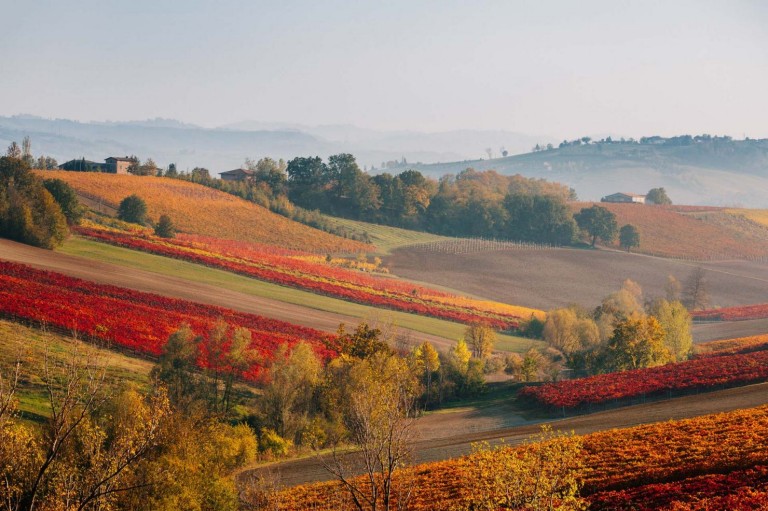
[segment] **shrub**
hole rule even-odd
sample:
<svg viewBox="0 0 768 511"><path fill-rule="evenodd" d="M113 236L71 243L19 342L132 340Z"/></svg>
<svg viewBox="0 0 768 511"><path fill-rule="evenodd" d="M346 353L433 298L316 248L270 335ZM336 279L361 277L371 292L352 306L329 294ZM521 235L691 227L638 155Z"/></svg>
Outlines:
<svg viewBox="0 0 768 511"><path fill-rule="evenodd" d="M147 220L147 207L145 201L135 193L121 200L118 210L118 218L124 221L144 225Z"/></svg>

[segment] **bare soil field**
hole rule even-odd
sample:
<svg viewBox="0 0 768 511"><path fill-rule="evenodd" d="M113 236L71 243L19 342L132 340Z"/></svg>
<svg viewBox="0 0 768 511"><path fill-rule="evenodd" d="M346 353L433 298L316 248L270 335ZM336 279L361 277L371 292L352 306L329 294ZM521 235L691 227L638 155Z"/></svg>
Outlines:
<svg viewBox="0 0 768 511"><path fill-rule="evenodd" d="M483 296L494 300L547 310L575 303L591 308L597 305L603 297L619 288L625 279L631 279L639 283L647 297L663 296L668 275L673 275L683 283L695 267L705 268L711 308L768 302L768 263L750 262L741 260L701 263L661 258L612 250L564 249L535 250L523 248L463 254L445 254L426 252L407 247L396 250L386 261L392 273L406 278L456 289L462 292Z"/></svg>
<svg viewBox="0 0 768 511"><path fill-rule="evenodd" d="M566 431L572 430L577 434L587 434L592 432L697 416L759 406L768 403L768 383L689 396L561 419L548 421L554 429ZM518 412L510 411L512 415L508 420L521 422L511 427L501 427L489 430L471 430L479 415L485 412L458 411L460 412L434 414L424 418L417 428L421 435L415 446L413 463L417 464L442 460L457 457L471 452L471 443L482 441L494 442L504 439L507 444L516 444L525 441L532 435L538 433L541 421L526 421ZM271 473L279 478L283 485L289 486L331 479L316 456L297 460L264 466L254 470ZM439 430L434 430L437 423L441 424ZM440 431L452 434L446 437Z"/></svg>
<svg viewBox="0 0 768 511"><path fill-rule="evenodd" d="M336 332L340 323L356 325L360 318L310 308L238 292L210 285L136 269L92 260L37 248L0 238L0 259L26 264L41 269L62 273L73 277L196 302L224 307L249 313L257 314L328 332ZM442 349L448 349L455 341L436 336L401 328L400 332L418 339L428 340Z"/></svg>

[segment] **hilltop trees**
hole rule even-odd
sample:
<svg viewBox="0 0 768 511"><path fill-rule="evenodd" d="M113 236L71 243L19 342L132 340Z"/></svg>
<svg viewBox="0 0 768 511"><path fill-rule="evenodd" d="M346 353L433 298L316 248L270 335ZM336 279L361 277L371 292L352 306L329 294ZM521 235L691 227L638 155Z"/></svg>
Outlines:
<svg viewBox="0 0 768 511"><path fill-rule="evenodd" d="M646 202L649 203L659 205L671 205L672 203L671 199L668 196L664 188L660 187L651 189L646 195Z"/></svg>
<svg viewBox="0 0 768 511"><path fill-rule="evenodd" d="M575 220L581 230L588 234L591 240L591 247L595 246L597 239L599 239L606 243L610 243L615 239L617 231L616 217L610 210L600 206L594 205L590 207L581 209L580 212L574 215Z"/></svg>

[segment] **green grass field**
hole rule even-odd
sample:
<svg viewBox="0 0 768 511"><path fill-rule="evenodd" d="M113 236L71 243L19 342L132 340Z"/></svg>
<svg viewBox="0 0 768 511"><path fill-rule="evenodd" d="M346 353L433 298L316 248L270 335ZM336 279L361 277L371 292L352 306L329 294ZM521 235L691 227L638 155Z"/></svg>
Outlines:
<svg viewBox="0 0 768 511"><path fill-rule="evenodd" d="M389 254L392 250L406 246L423 243L453 239L448 237L422 232L358 221L324 215L324 219L330 224L338 226L357 232L366 232L370 238L371 242L376 245L379 254Z"/></svg>
<svg viewBox="0 0 768 511"><path fill-rule="evenodd" d="M456 340L462 337L465 326L458 323L396 311L387 310L345 301L257 280L227 272L187 262L118 247L72 236L58 251L64 253L166 275L215 286L250 295L273 299L314 309L342 314L368 321L379 319L396 324L401 327L451 340ZM543 346L543 343L520 337L500 334L496 349L503 351L523 352L532 346Z"/></svg>
<svg viewBox="0 0 768 511"><path fill-rule="evenodd" d="M48 396L42 381L39 377L46 352L52 366L62 363L70 357L75 349L88 354L88 359L104 365L107 371L108 383L133 385L139 388L145 388L149 383L149 376L153 363L147 360L128 356L112 350L81 343L69 337L28 327L6 320L0 320L0 373L6 378L10 369L19 356L22 362L20 384L16 394L22 419L37 422L48 416L49 412Z"/></svg>

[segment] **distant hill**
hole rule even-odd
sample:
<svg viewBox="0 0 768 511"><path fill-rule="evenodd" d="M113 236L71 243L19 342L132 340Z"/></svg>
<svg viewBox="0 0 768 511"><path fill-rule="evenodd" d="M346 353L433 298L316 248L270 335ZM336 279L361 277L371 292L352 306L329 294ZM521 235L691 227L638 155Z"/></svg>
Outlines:
<svg viewBox="0 0 768 511"><path fill-rule="evenodd" d="M572 145L502 158L486 160L471 160L429 165L409 165L388 170L394 174L405 168L414 168L429 176L438 177L448 173L456 174L469 167L479 170L493 169L503 174L518 174L560 182L574 188L581 200L597 200L606 195L620 191L624 192L645 193L652 188L663 186L676 204L768 207L768 140L732 140L726 137L678 137L671 139L650 137L640 142L607 142Z"/></svg>
<svg viewBox="0 0 768 511"><path fill-rule="evenodd" d="M555 142L549 139L503 131L466 130L432 133L369 130L349 125L310 126L295 124L248 121L210 129L170 119L152 119L144 121L100 122L79 122L63 119L49 119L26 115L0 117L0 148L6 147L12 141L20 142L27 135L32 139L32 154L52 156L61 162L80 157L95 161L111 156L137 155L141 159L152 158L162 167L174 162L181 171L198 166L208 168L214 174L239 167L247 157L258 159L266 156L288 159L298 156L327 156L340 153L353 153L361 166L381 168L383 164L399 161L431 163L481 157L489 147L498 156L503 146L512 154L525 152L538 142Z"/></svg>

